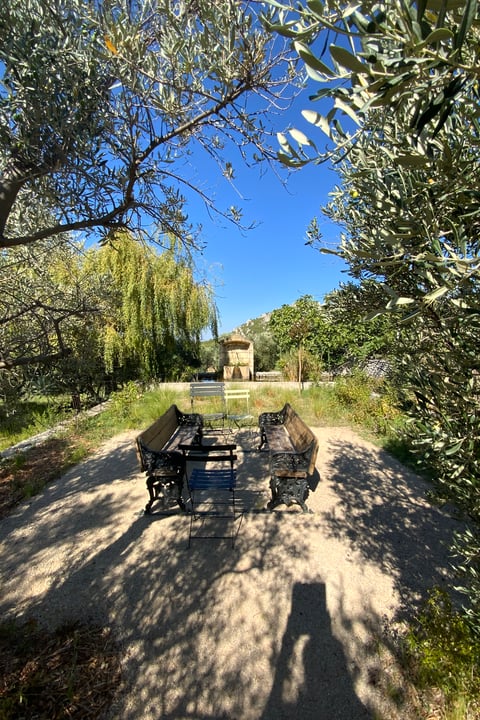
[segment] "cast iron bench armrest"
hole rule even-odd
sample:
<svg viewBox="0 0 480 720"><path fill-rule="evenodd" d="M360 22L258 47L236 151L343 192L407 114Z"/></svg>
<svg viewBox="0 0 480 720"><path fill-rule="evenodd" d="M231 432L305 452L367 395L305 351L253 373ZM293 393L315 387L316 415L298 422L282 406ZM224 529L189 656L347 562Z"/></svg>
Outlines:
<svg viewBox="0 0 480 720"><path fill-rule="evenodd" d="M306 473L310 462L311 452L309 450L302 452L282 452L272 453L270 459L272 470L279 470L296 472L301 471Z"/></svg>
<svg viewBox="0 0 480 720"><path fill-rule="evenodd" d="M282 410L274 412L264 412L259 415L259 423L260 427L268 425L280 425L284 424L286 412L284 407Z"/></svg>
<svg viewBox="0 0 480 720"><path fill-rule="evenodd" d="M148 473L152 472L159 469L174 470L178 471L183 470L184 464L184 458L181 452L175 451L156 451L149 448L139 441L139 446L142 456L143 462Z"/></svg>
<svg viewBox="0 0 480 720"><path fill-rule="evenodd" d="M202 414L193 412L191 413L184 413L178 410L177 417L179 426L202 426Z"/></svg>

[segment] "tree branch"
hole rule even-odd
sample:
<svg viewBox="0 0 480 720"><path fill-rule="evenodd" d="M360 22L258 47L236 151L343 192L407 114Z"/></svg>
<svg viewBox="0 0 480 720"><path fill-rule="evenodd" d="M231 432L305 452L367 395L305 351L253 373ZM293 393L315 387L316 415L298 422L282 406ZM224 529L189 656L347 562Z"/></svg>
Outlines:
<svg viewBox="0 0 480 720"><path fill-rule="evenodd" d="M0 370L10 370L16 367L37 363L44 363L62 359L71 355L72 351L70 348L65 348L60 352L49 354L43 354L35 356L14 359L10 360L0 359Z"/></svg>

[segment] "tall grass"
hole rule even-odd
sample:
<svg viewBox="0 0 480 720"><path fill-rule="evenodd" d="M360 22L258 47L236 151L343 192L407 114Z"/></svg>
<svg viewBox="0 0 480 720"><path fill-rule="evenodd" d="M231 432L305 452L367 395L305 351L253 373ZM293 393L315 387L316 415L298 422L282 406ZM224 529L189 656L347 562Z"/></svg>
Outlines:
<svg viewBox="0 0 480 720"><path fill-rule="evenodd" d="M10 446L50 428L55 424L71 416L72 411L68 409L68 401L67 397L55 398L40 397L17 403L13 406L8 408L4 403L0 404L0 450Z"/></svg>
<svg viewBox="0 0 480 720"><path fill-rule="evenodd" d="M307 424L314 426L345 425L351 423L351 411L337 402L333 388L326 386L312 387L301 392L298 389L272 385L259 385L252 388L250 394L250 412L256 417L263 412L280 410L285 403L290 403ZM218 401L214 398L203 398L200 402L196 400L192 406L188 390L181 389L177 391L160 387L158 389L146 392L130 404L129 411L124 418L123 428L143 428L157 418L172 404L176 404L182 412L188 413L192 411L206 414L218 411ZM120 422L120 412L112 406L107 414L116 414L117 422Z"/></svg>
<svg viewBox="0 0 480 720"><path fill-rule="evenodd" d="M250 387L250 413L257 417L262 412L280 410L285 403L290 403L307 424L313 427L326 426L353 426L360 432L367 432L378 442L394 447L395 439L392 429L400 416L392 400L387 394L378 392L378 387L361 378L349 380L342 380L335 384L314 386L301 390L297 387L285 387L279 384L260 384ZM98 416L89 419L82 415L74 418L71 429L75 434L86 433L101 440L129 429L144 429L163 413L172 404L176 404L182 412L192 412L192 407L188 389L159 386L155 389L142 392L135 383L129 383L120 391L112 395L108 408ZM53 425L66 417L65 412L54 413L54 404L42 406L44 411L25 414L25 427L21 428L18 422L14 428L2 423L0 438L0 450ZM218 410L215 399L202 399L202 404L192 406L195 412L210 413Z"/></svg>

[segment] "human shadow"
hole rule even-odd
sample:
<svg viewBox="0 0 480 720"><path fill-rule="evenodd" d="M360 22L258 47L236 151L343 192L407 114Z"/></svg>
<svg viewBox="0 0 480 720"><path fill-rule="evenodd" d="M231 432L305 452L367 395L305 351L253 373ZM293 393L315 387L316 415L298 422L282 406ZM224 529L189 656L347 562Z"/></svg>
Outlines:
<svg viewBox="0 0 480 720"><path fill-rule="evenodd" d="M369 711L357 697L342 646L332 633L330 617L327 609L325 584L320 582L306 583L297 582L293 585L291 607L280 650L274 662L275 672L272 688L266 705L261 715L261 720L333 720L366 720L372 717ZM298 663L294 657L301 653L301 673L292 671Z"/></svg>

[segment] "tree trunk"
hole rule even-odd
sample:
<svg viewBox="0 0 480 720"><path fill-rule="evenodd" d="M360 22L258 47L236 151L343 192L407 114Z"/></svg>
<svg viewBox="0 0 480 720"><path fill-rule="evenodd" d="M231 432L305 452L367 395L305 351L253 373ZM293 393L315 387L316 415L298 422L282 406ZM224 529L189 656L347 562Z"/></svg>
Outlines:
<svg viewBox="0 0 480 720"><path fill-rule="evenodd" d="M6 168L0 180L0 247L6 247L4 239L5 230L11 210L20 190L30 177L29 171L19 163L11 162Z"/></svg>
<svg viewBox="0 0 480 720"><path fill-rule="evenodd" d="M298 374L299 390L301 391L303 388L303 348L301 344L299 345L298 354Z"/></svg>

